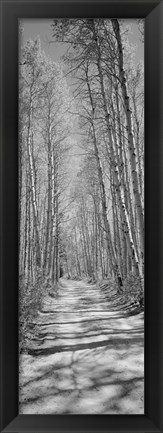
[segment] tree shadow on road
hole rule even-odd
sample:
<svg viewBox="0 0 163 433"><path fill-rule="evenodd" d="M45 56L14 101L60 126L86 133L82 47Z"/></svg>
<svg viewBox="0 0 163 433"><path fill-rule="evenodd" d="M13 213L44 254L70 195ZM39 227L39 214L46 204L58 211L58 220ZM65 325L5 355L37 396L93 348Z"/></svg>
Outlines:
<svg viewBox="0 0 163 433"><path fill-rule="evenodd" d="M30 356L32 365L32 360L38 359L38 367L35 374L24 382L20 394L21 405L20 413L62 413L66 414L75 413L134 413L135 406L139 413L143 413L143 386L142 365L143 361L138 365L135 360L139 360L142 355L143 341L143 336L137 338L131 333L128 347L126 342L129 332L122 338L117 338L115 344L115 337L106 341L94 342L90 345L80 344L76 344L71 347L64 345L61 352L57 354L58 360L56 362L55 353L56 348L52 347L47 350L41 350L41 352ZM46 355L51 355L48 359Z"/></svg>

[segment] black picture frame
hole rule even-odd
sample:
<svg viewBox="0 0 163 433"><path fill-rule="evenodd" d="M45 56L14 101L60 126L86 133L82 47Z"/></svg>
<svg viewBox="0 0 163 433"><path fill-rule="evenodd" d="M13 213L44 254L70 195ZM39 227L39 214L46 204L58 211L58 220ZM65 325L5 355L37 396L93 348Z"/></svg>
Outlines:
<svg viewBox="0 0 163 433"><path fill-rule="evenodd" d="M163 345L162 332L163 328L162 271L163 255L162 251L163 241L162 221L163 215L163 144L162 140L163 126L163 2L159 0L116 0L56 1L29 1L1 0L1 129L1 153L0 157L1 167L1 205L1 263L1 371L1 432L102 432L163 432ZM18 241L18 93L18 18L49 18L62 17L88 17L145 18L145 24L145 415L54 415L18 415Z"/></svg>

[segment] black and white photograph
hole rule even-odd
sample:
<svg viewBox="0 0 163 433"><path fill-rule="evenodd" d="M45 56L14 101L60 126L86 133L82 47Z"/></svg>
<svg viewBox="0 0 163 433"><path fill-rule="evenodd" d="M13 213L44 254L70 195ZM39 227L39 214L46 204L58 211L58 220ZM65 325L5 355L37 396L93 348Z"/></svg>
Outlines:
<svg viewBox="0 0 163 433"><path fill-rule="evenodd" d="M144 415L144 19L93 18L61 18L49 19L19 18L19 25L19 174L19 399L19 414L59 415L106 415Z"/></svg>

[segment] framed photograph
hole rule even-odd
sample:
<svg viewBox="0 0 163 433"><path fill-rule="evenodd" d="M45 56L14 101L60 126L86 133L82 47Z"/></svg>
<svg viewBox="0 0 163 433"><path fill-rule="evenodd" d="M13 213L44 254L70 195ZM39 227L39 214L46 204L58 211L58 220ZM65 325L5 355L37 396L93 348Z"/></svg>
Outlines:
<svg viewBox="0 0 163 433"><path fill-rule="evenodd" d="M31 3L21 1L1 2L1 127L2 133L1 150L1 328L1 432L65 431L130 431L163 432L162 401L162 306L162 141L162 30L163 20L162 1L103 2L96 1L78 2L35 1Z"/></svg>

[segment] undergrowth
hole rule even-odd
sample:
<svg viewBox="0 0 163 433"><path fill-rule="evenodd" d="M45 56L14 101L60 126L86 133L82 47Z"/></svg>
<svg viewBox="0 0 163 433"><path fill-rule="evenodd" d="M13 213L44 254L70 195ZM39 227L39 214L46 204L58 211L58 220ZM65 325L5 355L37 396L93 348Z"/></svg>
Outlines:
<svg viewBox="0 0 163 433"><path fill-rule="evenodd" d="M51 280L46 278L39 273L38 272L36 280L34 284L28 280L28 282L22 277L20 277L19 284L19 351L22 352L26 351L32 340L37 337L39 331L37 323L38 314L43 311L44 308L45 298L47 303L46 308L49 307L51 297L56 297L58 292L58 286L54 287L54 284L52 284Z"/></svg>
<svg viewBox="0 0 163 433"><path fill-rule="evenodd" d="M116 281L111 278L109 278L100 282L99 285L104 292L107 300L112 301L112 305L114 309L123 309L128 311L126 312L133 314L137 314L144 310L144 284L143 279L134 275L131 272L123 282L123 285L121 293L118 293L118 287Z"/></svg>

